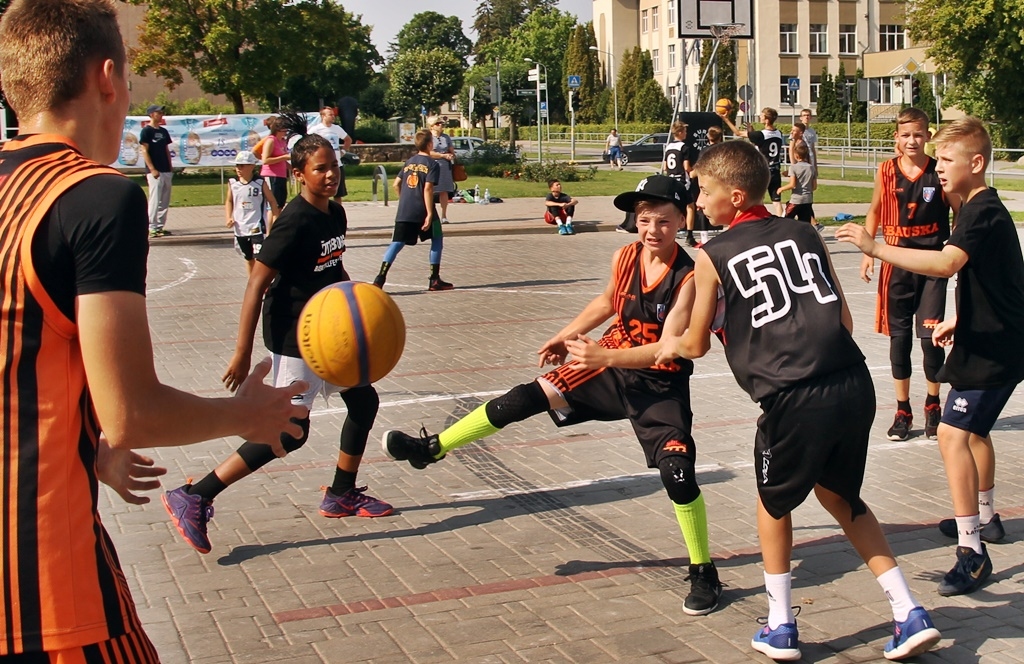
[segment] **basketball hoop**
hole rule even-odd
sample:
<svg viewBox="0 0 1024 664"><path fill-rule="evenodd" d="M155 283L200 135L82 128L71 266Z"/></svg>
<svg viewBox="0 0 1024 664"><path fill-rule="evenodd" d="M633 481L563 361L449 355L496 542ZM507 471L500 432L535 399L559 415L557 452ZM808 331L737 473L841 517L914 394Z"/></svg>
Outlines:
<svg viewBox="0 0 1024 664"><path fill-rule="evenodd" d="M709 31L716 41L727 42L735 35L742 31L746 24L742 23L717 23L709 26Z"/></svg>

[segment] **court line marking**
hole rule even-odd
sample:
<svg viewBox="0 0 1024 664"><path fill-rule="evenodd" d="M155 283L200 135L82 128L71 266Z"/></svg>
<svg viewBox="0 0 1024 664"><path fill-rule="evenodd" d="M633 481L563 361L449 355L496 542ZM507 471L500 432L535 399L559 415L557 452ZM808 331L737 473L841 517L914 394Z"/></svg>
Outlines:
<svg viewBox="0 0 1024 664"><path fill-rule="evenodd" d="M195 263L191 259L179 257L179 261L184 265L186 272L183 276L172 282L163 286L146 290L147 295L170 289L181 285L193 279L198 273L198 268Z"/></svg>

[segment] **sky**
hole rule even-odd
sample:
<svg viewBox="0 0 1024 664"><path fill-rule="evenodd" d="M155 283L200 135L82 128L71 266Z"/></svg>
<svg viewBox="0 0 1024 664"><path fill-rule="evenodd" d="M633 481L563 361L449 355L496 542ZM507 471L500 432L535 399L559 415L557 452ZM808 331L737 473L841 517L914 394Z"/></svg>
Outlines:
<svg viewBox="0 0 1024 664"><path fill-rule="evenodd" d="M387 57L388 46L401 29L415 14L426 11L434 11L446 16L456 15L462 18L464 33L472 42L477 38L471 28L480 0L339 0L347 12L362 16L362 23L373 26L372 40L378 51L383 57ZM576 15L581 23L592 19L592 0L560 0L558 5L561 10Z"/></svg>

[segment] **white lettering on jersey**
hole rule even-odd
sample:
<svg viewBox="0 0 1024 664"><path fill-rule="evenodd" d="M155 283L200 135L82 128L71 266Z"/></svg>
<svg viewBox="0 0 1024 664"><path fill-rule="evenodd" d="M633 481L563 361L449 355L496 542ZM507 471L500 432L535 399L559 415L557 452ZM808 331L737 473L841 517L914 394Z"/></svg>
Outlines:
<svg viewBox="0 0 1024 664"><path fill-rule="evenodd" d="M751 314L751 325L757 328L785 316L792 308L791 294L813 293L820 305L835 301L839 298L825 277L820 257L813 253L801 254L794 240L785 240L772 246L762 245L748 250L732 258L728 263L728 268L741 294L745 299L758 298L762 303L753 308Z"/></svg>

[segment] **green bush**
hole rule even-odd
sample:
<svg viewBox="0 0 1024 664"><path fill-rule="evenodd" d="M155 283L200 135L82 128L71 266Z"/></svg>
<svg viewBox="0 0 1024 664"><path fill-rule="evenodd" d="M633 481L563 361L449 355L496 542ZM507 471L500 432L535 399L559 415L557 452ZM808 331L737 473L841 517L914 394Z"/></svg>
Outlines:
<svg viewBox="0 0 1024 664"><path fill-rule="evenodd" d="M203 115L234 114L234 107L230 104L213 104L208 98L199 98L177 101L171 100L166 92L160 92L155 99L141 102L131 105L128 115L145 116L147 107L153 104L164 106L165 115Z"/></svg>
<svg viewBox="0 0 1024 664"><path fill-rule="evenodd" d="M563 161L549 161L545 162L532 162L522 167L521 172L521 179L533 182L546 182L552 179L556 179L563 182L572 182L592 180L596 176L597 168L592 166L585 169L580 169Z"/></svg>
<svg viewBox="0 0 1024 664"><path fill-rule="evenodd" d="M396 143L396 138L392 132L392 125L385 120L372 116L361 117L358 120L355 127L355 139L364 143Z"/></svg>

